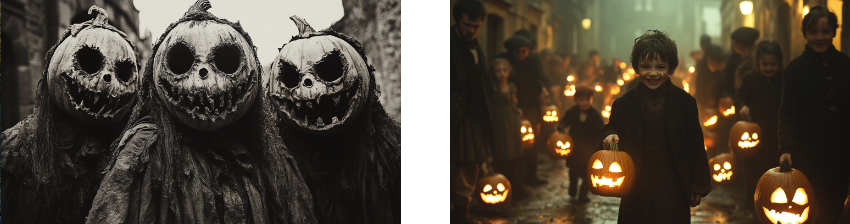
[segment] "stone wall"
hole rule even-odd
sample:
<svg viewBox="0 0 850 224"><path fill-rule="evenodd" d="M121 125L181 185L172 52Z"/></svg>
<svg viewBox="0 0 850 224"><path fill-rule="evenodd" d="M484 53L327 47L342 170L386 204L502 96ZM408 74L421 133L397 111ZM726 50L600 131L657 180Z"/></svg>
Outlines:
<svg viewBox="0 0 850 224"><path fill-rule="evenodd" d="M380 87L381 94L380 101L391 117L400 122L401 118L401 7L400 0L343 0L344 17L331 26L332 29L356 38L366 50L369 62L375 67L376 82Z"/></svg>

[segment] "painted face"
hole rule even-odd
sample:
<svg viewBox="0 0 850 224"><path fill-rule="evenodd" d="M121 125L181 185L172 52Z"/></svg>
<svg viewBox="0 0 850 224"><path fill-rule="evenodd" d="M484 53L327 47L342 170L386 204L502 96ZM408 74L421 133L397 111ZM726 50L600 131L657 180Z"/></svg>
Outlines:
<svg viewBox="0 0 850 224"><path fill-rule="evenodd" d="M759 70L762 75L766 77L772 77L776 74L777 74L780 68L779 60L778 60L776 56L772 55L764 55L759 61Z"/></svg>
<svg viewBox="0 0 850 224"><path fill-rule="evenodd" d="M836 36L835 32L832 27L829 26L828 21L826 17L821 17L816 23L811 26L804 32L804 36L807 42L807 46L808 46L818 53L825 53L829 48L832 44L832 39Z"/></svg>
<svg viewBox="0 0 850 224"><path fill-rule="evenodd" d="M639 60L639 68L637 71L641 79L641 83L647 87L651 89L656 89L669 79L669 65L665 62L661 61L657 56L653 59L648 60L642 59Z"/></svg>
<svg viewBox="0 0 850 224"><path fill-rule="evenodd" d="M574 100L577 105L578 105L580 109L584 111L589 109L591 107L592 103L592 97L576 97Z"/></svg>

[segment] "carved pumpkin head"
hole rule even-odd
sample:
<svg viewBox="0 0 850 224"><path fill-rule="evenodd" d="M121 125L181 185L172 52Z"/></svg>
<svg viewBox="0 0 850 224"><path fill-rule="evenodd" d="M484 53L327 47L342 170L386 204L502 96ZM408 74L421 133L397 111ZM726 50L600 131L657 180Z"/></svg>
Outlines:
<svg viewBox="0 0 850 224"><path fill-rule="evenodd" d="M80 121L98 123L114 123L125 118L135 102L135 96L141 82L138 72L138 65L136 52L124 33L106 23L108 14L103 9L93 6L89 10L90 15L94 10L99 14L92 20L79 24L74 24L65 33L62 40L53 49L52 55L48 56L47 78L51 100L67 114Z"/></svg>
<svg viewBox="0 0 850 224"><path fill-rule="evenodd" d="M735 110L734 103L732 97L725 97L720 99L719 98L718 104L719 110L723 116L724 117L729 117L735 114Z"/></svg>
<svg viewBox="0 0 850 224"><path fill-rule="evenodd" d="M563 159L569 157L572 150L572 140L570 136L564 133L559 133L561 132L555 131L549 138L547 142L547 150L551 158L558 159Z"/></svg>
<svg viewBox="0 0 850 224"><path fill-rule="evenodd" d="M773 168L764 173L758 182L754 196L754 201L756 213L759 219L763 223L775 223L780 222L784 224L800 224L807 220L810 209L810 203L814 194L811 185L805 175L798 170L791 168L787 163L787 161L783 161L780 167Z"/></svg>
<svg viewBox="0 0 850 224"><path fill-rule="evenodd" d="M760 148L759 141L760 143L759 136L762 132L760 126L756 123L744 121L738 121L732 128L730 132L729 139L730 148L732 152L743 157L751 157L756 155Z"/></svg>
<svg viewBox="0 0 850 224"><path fill-rule="evenodd" d="M635 168L631 157L625 152L618 150L617 145L612 143L612 150L602 150L598 151L591 156L588 166L588 178L591 182L590 191L596 194L605 196L622 197L628 195L631 190L635 177Z"/></svg>
<svg viewBox="0 0 850 224"><path fill-rule="evenodd" d="M266 76L269 87L269 94L274 100L280 119L299 129L315 133L329 133L353 122L363 108L377 98L378 92L374 85L373 74L374 68L368 65L364 50L356 40L331 30L316 31L304 20L296 16L290 17L297 25L300 33L282 47Z"/></svg>
<svg viewBox="0 0 850 224"><path fill-rule="evenodd" d="M717 182L728 182L733 174L734 158L732 154L726 153L722 153L709 160L709 165L712 179Z"/></svg>
<svg viewBox="0 0 850 224"><path fill-rule="evenodd" d="M478 182L476 186L476 192L482 202L486 204L503 204L509 201L511 197L510 191L511 187L510 183L504 175L496 173L492 175L481 178Z"/></svg>
<svg viewBox="0 0 850 224"><path fill-rule="evenodd" d="M542 108L542 110L545 113L543 117L543 120L548 123L552 123L557 122L559 118L557 113L558 109L557 106L553 105L549 105Z"/></svg>
<svg viewBox="0 0 850 224"><path fill-rule="evenodd" d="M719 113L715 110L710 108L706 108L703 113L700 120L702 123L703 127L705 127L709 129L713 129L717 126L716 124L718 121L719 117Z"/></svg>
<svg viewBox="0 0 850 224"><path fill-rule="evenodd" d="M184 20L170 26L160 39L157 48L152 54L153 65L152 70L156 91L168 110L183 124L198 130L211 131L228 125L239 119L252 105L257 94L261 68L256 56L255 49L248 35L241 28L239 24L220 19L206 11L210 6L206 4L201 9L191 9L184 16Z"/></svg>
<svg viewBox="0 0 850 224"><path fill-rule="evenodd" d="M530 149L534 146L534 135L531 123L527 120L523 119L521 122L521 127L522 143L523 149L529 150Z"/></svg>

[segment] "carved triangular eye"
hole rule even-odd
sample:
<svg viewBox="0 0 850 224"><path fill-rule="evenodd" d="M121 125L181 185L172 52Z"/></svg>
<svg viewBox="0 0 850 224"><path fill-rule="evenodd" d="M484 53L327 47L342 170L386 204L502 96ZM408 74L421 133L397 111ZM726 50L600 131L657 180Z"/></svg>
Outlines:
<svg viewBox="0 0 850 224"><path fill-rule="evenodd" d="M806 194L804 189L802 188L798 188L795 193L795 195L791 202L793 202L799 205L804 205L808 203L808 199L807 194Z"/></svg>
<svg viewBox="0 0 850 224"><path fill-rule="evenodd" d="M343 76L345 64L341 54L339 50L334 50L328 54L322 59L314 66L315 71L319 78L326 81L334 81L338 79Z"/></svg>
<svg viewBox="0 0 850 224"><path fill-rule="evenodd" d="M611 172L613 172L617 173L622 172L620 165L616 162L613 162L609 168L610 173Z"/></svg>
<svg viewBox="0 0 850 224"><path fill-rule="evenodd" d="M288 61L282 59L279 64L280 64L280 68L279 73L277 79L278 81L283 83L287 88L293 88L297 86L300 80L300 74L297 69L297 67Z"/></svg>
<svg viewBox="0 0 850 224"><path fill-rule="evenodd" d="M592 166L593 169L602 169L603 167L603 166L600 160L596 159Z"/></svg>
<svg viewBox="0 0 850 224"><path fill-rule="evenodd" d="M787 203L787 198L785 193L783 189L781 188L782 187L778 188L772 193L771 198L771 202L774 203Z"/></svg>
<svg viewBox="0 0 850 224"><path fill-rule="evenodd" d="M746 140L750 137L749 136L748 132L744 132L741 138L741 140Z"/></svg>

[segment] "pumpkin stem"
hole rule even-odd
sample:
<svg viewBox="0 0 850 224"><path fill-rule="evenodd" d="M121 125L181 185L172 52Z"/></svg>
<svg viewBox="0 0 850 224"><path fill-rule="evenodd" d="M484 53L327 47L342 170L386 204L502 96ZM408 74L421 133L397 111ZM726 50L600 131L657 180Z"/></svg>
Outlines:
<svg viewBox="0 0 850 224"><path fill-rule="evenodd" d="M316 33L316 32L307 22L307 21L300 17L296 15L294 15L289 18L297 25L299 32L299 37L307 37L312 34Z"/></svg>
<svg viewBox="0 0 850 224"><path fill-rule="evenodd" d="M107 12L103 9L94 5L89 8L88 13L90 15L96 10L97 14L95 18L91 20L92 25L100 26L104 26L107 25L107 20L108 16Z"/></svg>
<svg viewBox="0 0 850 224"><path fill-rule="evenodd" d="M206 12L207 10L211 8L211 3L207 0L197 0L189 9L184 15L185 16L198 12Z"/></svg>
<svg viewBox="0 0 850 224"><path fill-rule="evenodd" d="M749 113L748 115L747 113L746 118L747 123L748 122L752 122L752 119Z"/></svg>
<svg viewBox="0 0 850 224"><path fill-rule="evenodd" d="M780 165L779 173L780 172L791 172L792 170L789 164L788 160L783 160Z"/></svg>
<svg viewBox="0 0 850 224"><path fill-rule="evenodd" d="M613 151L619 151L618 146L618 144L612 141L610 143L610 149Z"/></svg>

